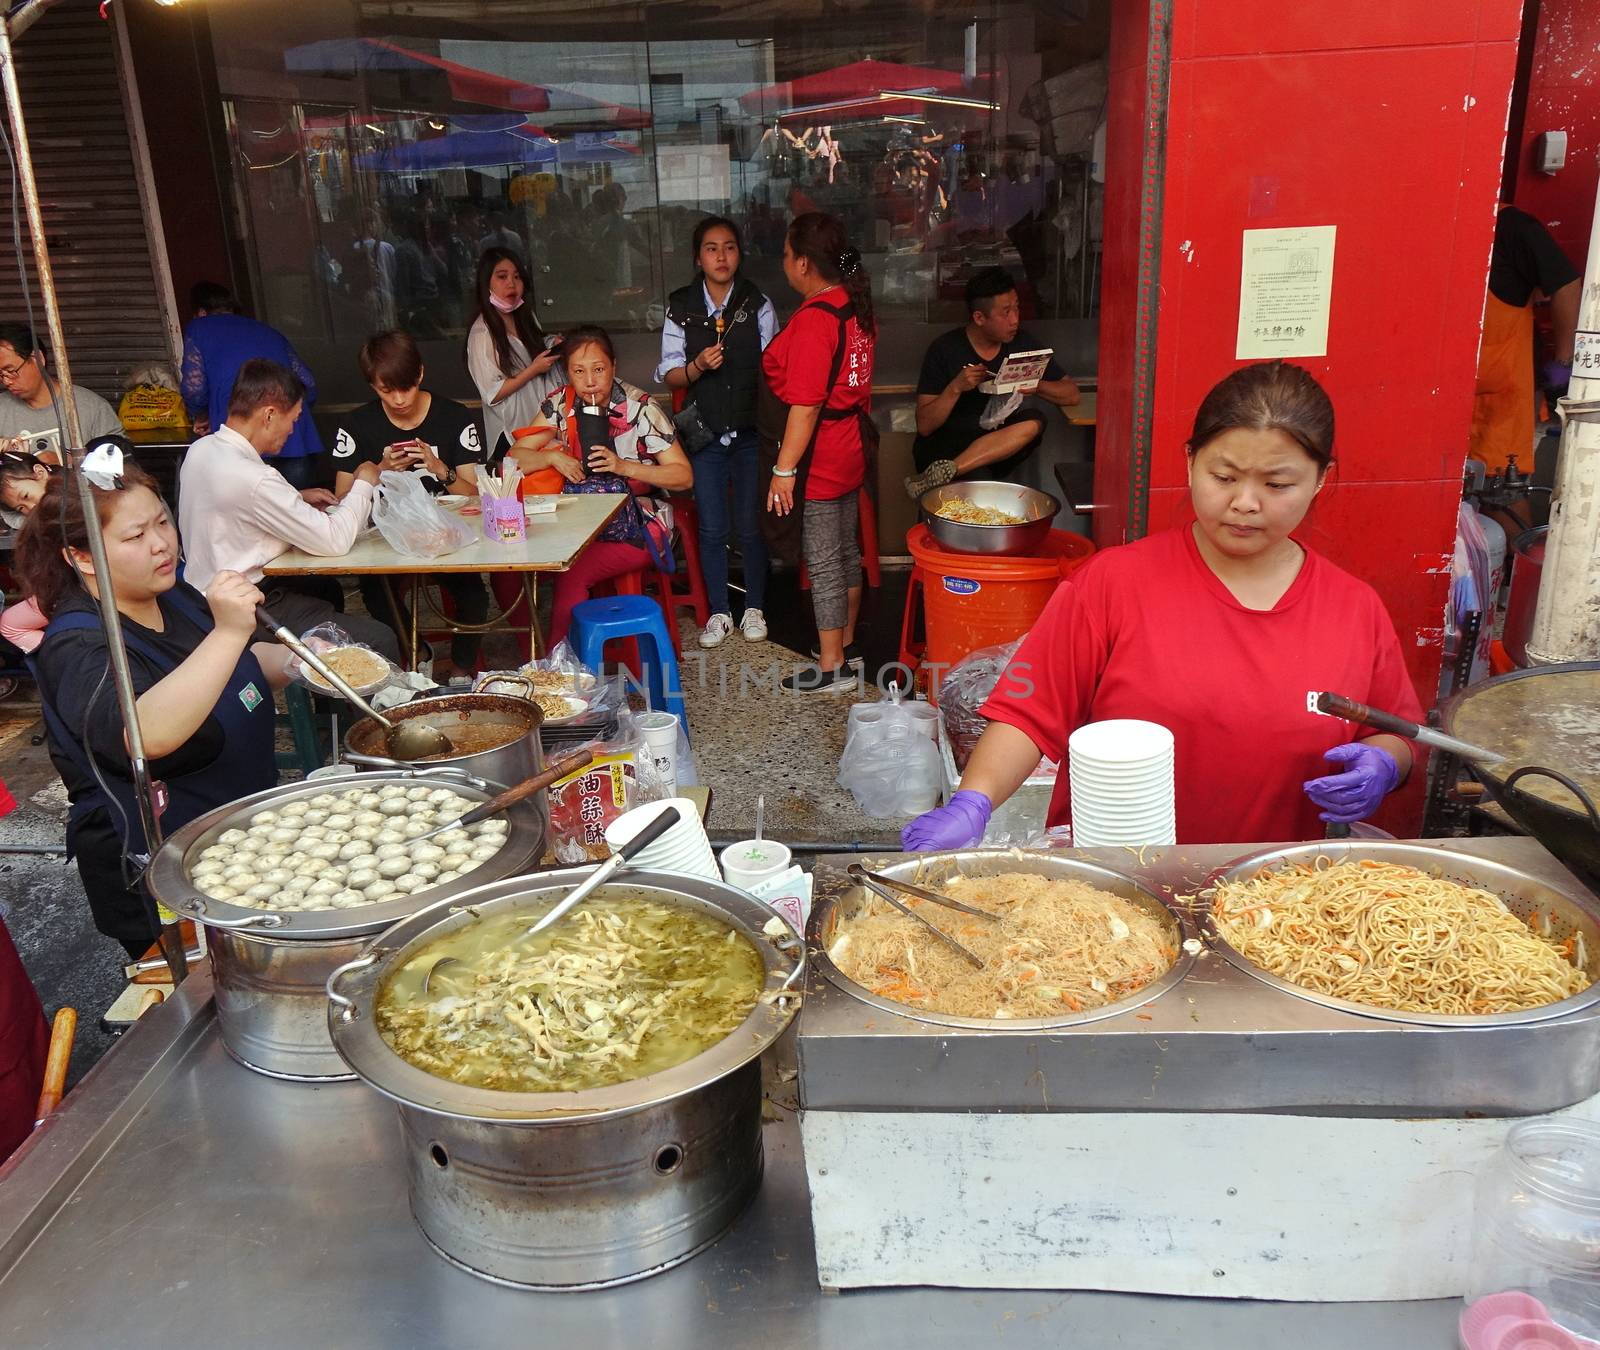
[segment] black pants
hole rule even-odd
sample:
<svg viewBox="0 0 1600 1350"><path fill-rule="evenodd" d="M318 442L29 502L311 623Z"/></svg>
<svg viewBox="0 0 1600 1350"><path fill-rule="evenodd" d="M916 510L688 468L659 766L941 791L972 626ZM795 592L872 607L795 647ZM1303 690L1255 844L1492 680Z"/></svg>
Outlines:
<svg viewBox="0 0 1600 1350"><path fill-rule="evenodd" d="M482 624L487 620L489 609L489 591L481 575L466 573L442 573L429 576L423 580L437 585L453 600L457 620L467 624ZM402 575L387 577L365 575L359 578L360 590L369 613L390 618L399 624L403 643L410 626L410 614L404 598L409 590L410 577ZM451 658L456 667L465 673L477 664L482 645L482 635L478 633L456 633L451 639Z"/></svg>
<svg viewBox="0 0 1600 1350"><path fill-rule="evenodd" d="M123 845L108 811L99 811L88 816L73 833L72 846L96 929L105 936L119 942L131 958L138 958L155 941L157 932L147 912L144 899L136 888L130 888L124 882L122 865Z"/></svg>
<svg viewBox="0 0 1600 1350"><path fill-rule="evenodd" d="M920 474L938 460L954 460L976 440L995 431L1029 420L1036 424L1036 434L1022 449L1002 460L985 465L972 473L985 480L1006 479L1030 457L1041 443L1045 426L1045 414L1030 402L1026 402L997 427L987 430L975 425L953 426L948 422L928 437L919 437L913 444L913 456L916 469Z"/></svg>

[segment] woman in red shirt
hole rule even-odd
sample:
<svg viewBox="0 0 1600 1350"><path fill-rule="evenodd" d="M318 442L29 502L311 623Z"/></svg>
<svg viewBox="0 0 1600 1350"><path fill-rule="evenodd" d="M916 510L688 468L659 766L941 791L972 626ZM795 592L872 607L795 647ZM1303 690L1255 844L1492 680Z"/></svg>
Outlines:
<svg viewBox="0 0 1600 1350"><path fill-rule="evenodd" d="M1369 816L1411 769L1409 743L1383 735L1354 740L1351 724L1306 711L1306 692L1331 689L1420 722L1421 714L1392 623L1374 591L1291 538L1324 484L1332 458L1334 415L1328 396L1306 370L1280 361L1238 369L1206 395L1187 446L1194 523L1101 553L1055 594L981 712L991 720L950 803L909 823L902 836L906 849L961 847L981 837L993 808L1016 790L1043 755L1065 762L1068 735L1084 723L1121 718L1146 719L1167 726L1175 736L1178 843L1267 842L1319 837L1325 822L1351 823ZM1064 764L1049 808L1050 825L1070 819L1069 781ZM1324 758L1343 767L1328 775Z"/></svg>
<svg viewBox="0 0 1600 1350"><path fill-rule="evenodd" d="M858 498L867 474L869 445L876 440L869 414L876 332L869 278L858 250L849 245L842 223L832 216L810 211L791 222L782 255L786 279L803 301L791 320L764 350L763 369L769 394L788 407L765 504L779 517L793 513L798 496L802 506L802 552L810 576L813 606L820 639L818 659L780 682L785 690L800 692L850 689L858 682L859 653L852 651L861 599L861 564L857 538Z"/></svg>

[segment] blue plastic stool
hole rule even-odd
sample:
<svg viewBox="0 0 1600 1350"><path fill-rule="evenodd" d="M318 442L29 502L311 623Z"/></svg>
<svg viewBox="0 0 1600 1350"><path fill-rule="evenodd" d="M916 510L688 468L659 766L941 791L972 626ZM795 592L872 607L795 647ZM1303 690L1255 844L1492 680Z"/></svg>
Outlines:
<svg viewBox="0 0 1600 1350"><path fill-rule="evenodd" d="M625 595L583 601L573 609L568 639L581 665L596 672L602 671L606 642L631 638L652 647L648 653L641 649L641 663L646 679L646 692L651 707L677 714L687 736L688 722L677 659L661 608L653 598Z"/></svg>

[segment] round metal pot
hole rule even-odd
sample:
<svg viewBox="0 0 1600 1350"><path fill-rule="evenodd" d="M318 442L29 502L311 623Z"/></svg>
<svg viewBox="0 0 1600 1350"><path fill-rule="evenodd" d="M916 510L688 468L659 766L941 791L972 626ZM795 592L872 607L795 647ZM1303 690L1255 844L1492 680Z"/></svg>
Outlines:
<svg viewBox="0 0 1600 1350"><path fill-rule="evenodd" d="M202 895L189 881L192 863L224 830L240 825L258 810L325 793L349 790L355 780L297 782L243 798L196 819L169 837L153 857L146 879L155 898L173 911L204 926L221 1037L229 1054L247 1067L269 1076L294 1080L348 1079L353 1076L334 1049L327 1031L325 984L330 970L354 958L371 938L407 915L486 880L510 875L537 863L545 846L544 807L524 800L504 813L510 829L501 851L465 878L357 909L275 912L239 906ZM448 768L362 775L361 787L426 782L451 789L478 803L501 791L500 785Z"/></svg>
<svg viewBox="0 0 1600 1350"><path fill-rule="evenodd" d="M392 1050L374 1025L374 1002L389 978L423 947L488 915L525 910L530 924L589 871L567 869L483 886L415 914L381 935L363 956L328 977L328 1020L334 1046L358 1076L399 1105L413 1215L428 1242L449 1261L494 1282L553 1291L599 1288L643 1278L686 1260L719 1238L754 1196L762 1175L760 1054L787 1028L798 1002L804 947L787 925L776 937L764 931L775 913L753 897L722 883L675 873L640 871L600 893L645 895L713 915L739 931L759 952L766 967L765 991L745 1021L720 1043L678 1066L628 1082L575 1092L517 1093L461 1085L414 1067Z"/></svg>
<svg viewBox="0 0 1600 1350"><path fill-rule="evenodd" d="M1024 853L989 849L920 856L878 870L885 876L937 890L944 879L1030 873L1068 881L1081 881L1127 900L1160 921L1177 956L1171 968L1136 993L1098 1008L1051 1018L973 1018L922 1009L879 996L847 977L829 956L840 922L858 914L873 896L861 885L818 900L808 924L808 953L817 971L844 993L887 1014L942 1026L1010 1032L1033 1033L1098 1021L1136 1010L1180 984L1192 967L1196 956L1183 945L1196 935L1186 912L1130 876L1093 863L1047 851ZM926 916L939 922L930 908Z"/></svg>
<svg viewBox="0 0 1600 1350"><path fill-rule="evenodd" d="M931 489L919 499L920 518L941 546L954 551L1004 556L1032 554L1040 550L1049 536L1055 516L1060 509L1060 502L1048 493L1018 484L1001 481L962 481ZM1002 511L1023 518L1020 524L989 525L962 523L937 514L940 506L955 500Z"/></svg>
<svg viewBox="0 0 1600 1350"><path fill-rule="evenodd" d="M1560 889L1512 867L1478 856L1411 842L1326 840L1283 847L1241 859L1214 873L1207 883L1208 889L1224 882L1247 879L1264 870L1325 857L1335 862L1369 859L1417 868L1463 885L1497 894L1514 914L1525 921L1536 912L1551 915L1551 934L1558 942L1575 932L1582 933L1587 959L1585 970L1591 980L1600 980L1600 903L1578 891ZM1515 1026L1558 1018L1593 1007L1600 999L1600 982L1565 1000L1521 1011L1481 1015L1436 1014L1395 1010L1330 996L1286 980L1254 964L1218 932L1208 907L1206 919L1208 941L1236 968L1282 992L1339 1011L1388 1021L1437 1026Z"/></svg>
<svg viewBox="0 0 1600 1350"><path fill-rule="evenodd" d="M351 724L345 739L345 759L368 769L402 770L420 767L449 767L498 783L515 784L542 771L543 763L540 734L542 715L537 704L523 698L508 695L463 693L415 701L387 711L385 715L396 723L418 719L447 733L473 723L510 724L524 729L517 738L488 750L409 763L387 757L387 728L370 717Z"/></svg>

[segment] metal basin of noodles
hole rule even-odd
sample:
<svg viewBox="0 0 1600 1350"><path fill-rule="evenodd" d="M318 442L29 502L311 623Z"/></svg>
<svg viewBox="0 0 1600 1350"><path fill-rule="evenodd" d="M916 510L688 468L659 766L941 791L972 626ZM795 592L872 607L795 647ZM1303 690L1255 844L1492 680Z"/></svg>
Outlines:
<svg viewBox="0 0 1600 1350"><path fill-rule="evenodd" d="M1248 879L1261 871L1324 857L1334 862L1367 860L1410 866L1434 876L1498 895L1516 916L1525 920L1535 912L1552 913L1551 937L1559 943L1575 932L1582 934L1587 959L1582 968L1592 981L1600 980L1600 904L1576 887L1563 890L1510 866L1481 857L1416 843L1371 841L1352 842L1324 841L1284 847L1244 858L1211 875L1207 888L1226 882ZM1600 983L1568 998L1527 1010L1481 1015L1407 1012L1339 998L1287 981L1250 961L1219 932L1207 907L1207 941L1236 968L1281 991L1319 1005L1362 1016L1412 1024L1446 1026L1512 1026L1551 1020L1587 1009L1600 1002Z"/></svg>
<svg viewBox="0 0 1600 1350"><path fill-rule="evenodd" d="M1002 481L967 480L928 490L918 501L921 519L943 549L993 555L1024 555L1037 551L1048 537L1061 503L1048 493L1019 484ZM950 519L939 514L940 507L950 501L997 510L1017 518L1014 524L973 524Z"/></svg>
<svg viewBox="0 0 1600 1350"><path fill-rule="evenodd" d="M884 1012L922 1022L957 1028L1029 1032L1079 1025L1125 1014L1153 1001L1181 982L1196 959L1182 944L1196 935L1185 913L1130 876L1080 859L1043 852L1025 855L987 850L943 854L906 861L879 869L882 875L938 889L942 882L957 878L1028 874L1069 881L1080 881L1124 899L1157 919L1178 956L1171 968L1135 993L1100 1007L1052 1018L972 1018L919 1008L877 995L844 974L828 955L841 922L860 913L872 896L859 885L818 901L808 925L808 957L839 990ZM927 904L920 910L937 925L949 931L951 925L940 921L940 914L958 920L958 913Z"/></svg>

